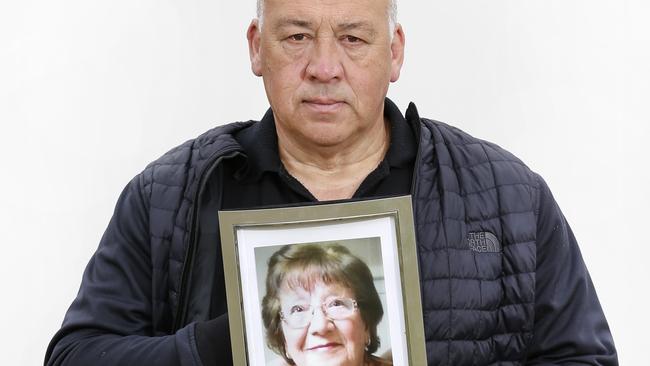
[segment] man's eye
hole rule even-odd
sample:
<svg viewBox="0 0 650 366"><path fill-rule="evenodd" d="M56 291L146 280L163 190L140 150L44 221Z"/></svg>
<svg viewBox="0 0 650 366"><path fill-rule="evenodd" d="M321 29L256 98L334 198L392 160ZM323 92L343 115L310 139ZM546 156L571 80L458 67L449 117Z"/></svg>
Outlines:
<svg viewBox="0 0 650 366"><path fill-rule="evenodd" d="M348 35L344 37L344 41L348 42L349 43L359 43L363 41L359 38L354 36Z"/></svg>
<svg viewBox="0 0 650 366"><path fill-rule="evenodd" d="M305 40L306 36L305 34L294 34L296 35L291 35L289 38L290 40L299 42Z"/></svg>

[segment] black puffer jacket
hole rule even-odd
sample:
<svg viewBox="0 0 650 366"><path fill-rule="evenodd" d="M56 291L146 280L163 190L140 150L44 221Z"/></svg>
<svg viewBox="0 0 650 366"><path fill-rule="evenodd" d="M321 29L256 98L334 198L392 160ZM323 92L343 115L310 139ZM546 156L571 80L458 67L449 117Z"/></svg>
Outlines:
<svg viewBox="0 0 650 366"><path fill-rule="evenodd" d="M413 200L420 267L423 313L429 365L544 365L563 364L618 365L617 356L607 324L571 231L542 179L512 155L495 145L479 140L442 123L420 118L412 104L405 117L420 124L420 148L415 168ZM231 133L251 125L252 121L218 127L172 150L150 165L129 183L119 199L115 213L97 250L87 267L79 293L65 317L63 326L51 342L44 362L49 365L201 365L195 341L195 321L206 321L206 285L200 282L222 269L203 259L212 258L197 247L196 228L199 196L207 179L216 179L220 161L244 154ZM486 246L474 240L484 235L496 242Z"/></svg>

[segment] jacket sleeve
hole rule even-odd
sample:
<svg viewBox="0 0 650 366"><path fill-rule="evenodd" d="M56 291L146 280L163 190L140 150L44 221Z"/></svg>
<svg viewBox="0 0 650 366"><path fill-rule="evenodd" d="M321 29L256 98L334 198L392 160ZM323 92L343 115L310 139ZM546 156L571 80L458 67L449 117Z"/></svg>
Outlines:
<svg viewBox="0 0 650 366"><path fill-rule="evenodd" d="M598 365L603 366L618 365L617 355L612 337L593 285L572 231L556 203L547 185L539 176L540 186L537 238L537 256L534 335L528 354L527 365Z"/></svg>
<svg viewBox="0 0 650 366"><path fill-rule="evenodd" d="M201 365L196 346L194 330L195 324L190 324L172 335L154 334L152 323L152 266L150 253L148 211L140 175L132 180L120 196L113 216L96 252L85 269L79 293L66 314L62 327L50 342L45 359L46 365Z"/></svg>

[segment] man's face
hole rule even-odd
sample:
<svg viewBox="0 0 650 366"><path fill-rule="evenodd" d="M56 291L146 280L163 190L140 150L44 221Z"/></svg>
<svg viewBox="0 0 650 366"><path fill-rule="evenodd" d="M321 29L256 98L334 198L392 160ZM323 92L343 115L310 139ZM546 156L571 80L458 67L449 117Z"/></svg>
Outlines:
<svg viewBox="0 0 650 366"><path fill-rule="evenodd" d="M380 127L383 122L383 106L389 83L398 79L403 57L404 37L400 26L396 26L393 38L389 33L388 14L388 0L265 0L262 30L255 20L249 28L248 35L253 73L263 77L265 89L275 117L278 134L302 146L343 147L359 141L371 129Z"/></svg>

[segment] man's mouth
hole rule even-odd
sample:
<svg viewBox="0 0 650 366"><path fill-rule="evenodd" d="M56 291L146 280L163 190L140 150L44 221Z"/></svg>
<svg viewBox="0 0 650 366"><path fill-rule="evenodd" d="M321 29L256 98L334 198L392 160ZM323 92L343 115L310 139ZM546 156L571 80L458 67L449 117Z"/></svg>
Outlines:
<svg viewBox="0 0 650 366"><path fill-rule="evenodd" d="M307 107L317 112L322 113L334 112L343 106L344 102L339 100L327 98L322 98L312 98L304 100L303 103L307 105Z"/></svg>

